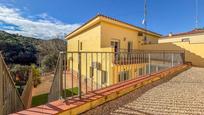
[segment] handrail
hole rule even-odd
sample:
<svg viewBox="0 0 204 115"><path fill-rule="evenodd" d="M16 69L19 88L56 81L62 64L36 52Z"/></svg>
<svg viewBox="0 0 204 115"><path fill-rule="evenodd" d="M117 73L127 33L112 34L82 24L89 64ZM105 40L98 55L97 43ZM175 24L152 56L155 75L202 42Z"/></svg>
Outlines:
<svg viewBox="0 0 204 115"><path fill-rule="evenodd" d="M50 90L50 91L48 95L48 101L50 102L61 98L62 96L62 89L63 91L62 87L62 82L61 84L62 80L63 65L62 67L63 61L63 55L62 57L63 53L61 52L60 52L57 63L55 71L54 76Z"/></svg>
<svg viewBox="0 0 204 115"><path fill-rule="evenodd" d="M31 69L28 80L27 81L26 85L21 96L21 98L25 106L25 108L30 108L31 107L32 97L33 82L33 73L32 69Z"/></svg>
<svg viewBox="0 0 204 115"><path fill-rule="evenodd" d="M134 49L129 52L127 52L127 49L122 49L120 50L118 51L120 52L106 51L67 51L67 53L80 53L78 52L83 53L135 53L139 52L137 53L141 52L145 52L154 53L154 52L159 53L183 53L186 51L184 50L140 50Z"/></svg>

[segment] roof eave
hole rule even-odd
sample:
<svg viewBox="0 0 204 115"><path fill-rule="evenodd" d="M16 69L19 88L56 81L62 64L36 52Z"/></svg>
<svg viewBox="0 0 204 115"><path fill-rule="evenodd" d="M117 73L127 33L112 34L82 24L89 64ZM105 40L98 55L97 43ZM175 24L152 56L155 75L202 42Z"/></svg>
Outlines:
<svg viewBox="0 0 204 115"><path fill-rule="evenodd" d="M77 34L89 28L89 27L94 25L98 23L99 21L100 23L100 18L97 16L93 18L88 21L84 24L73 31L67 35L66 35L65 39L69 39L76 35Z"/></svg>
<svg viewBox="0 0 204 115"><path fill-rule="evenodd" d="M117 23L118 21L119 24L124 26L124 24L127 28L131 28L135 30L145 32L149 34L151 34L158 37L161 37L162 35L155 32L154 32L147 30L143 29L143 28L132 25L125 22L124 22L114 19L113 18L102 15L98 15L88 21L84 24L72 32L68 34L65 38L66 39L70 39L74 36L85 30L94 25L100 22L101 21L105 21L105 22L107 21L111 23L113 23L113 21L117 21L114 23Z"/></svg>

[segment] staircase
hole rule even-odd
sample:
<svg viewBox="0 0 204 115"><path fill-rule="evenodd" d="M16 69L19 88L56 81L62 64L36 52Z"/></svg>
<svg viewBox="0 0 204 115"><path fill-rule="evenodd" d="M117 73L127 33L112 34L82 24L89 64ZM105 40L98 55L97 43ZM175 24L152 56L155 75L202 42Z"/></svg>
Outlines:
<svg viewBox="0 0 204 115"><path fill-rule="evenodd" d="M10 72L9 72L4 60L1 54L0 55L0 115L6 115L10 113L16 112L24 109L24 105L22 100L21 99L20 95L17 90L15 86L15 84L11 76Z"/></svg>
<svg viewBox="0 0 204 115"><path fill-rule="evenodd" d="M21 97L18 91L15 86L15 84L9 71L1 53L0 54L0 115L8 115L8 114L16 112L21 110L26 109L31 107L32 97L33 82L32 77L32 70L31 72L29 76L29 77Z"/></svg>

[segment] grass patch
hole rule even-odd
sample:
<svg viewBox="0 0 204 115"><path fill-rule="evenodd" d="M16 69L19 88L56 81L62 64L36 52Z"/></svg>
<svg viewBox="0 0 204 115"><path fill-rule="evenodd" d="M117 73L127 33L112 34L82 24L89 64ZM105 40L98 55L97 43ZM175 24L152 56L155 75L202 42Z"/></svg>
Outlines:
<svg viewBox="0 0 204 115"><path fill-rule="evenodd" d="M32 97L32 105L33 107L38 106L44 104L46 104L48 101L48 93L44 93L46 94L42 94L37 96ZM66 96L69 97L72 95L72 90L70 89L66 89ZM78 93L78 87L74 87L76 88L73 88L73 95L77 95Z"/></svg>
<svg viewBox="0 0 204 115"><path fill-rule="evenodd" d="M66 89L66 96L68 97L72 95L72 90L70 89ZM76 88L73 88L73 95L77 95L78 93L78 87L74 87Z"/></svg>
<svg viewBox="0 0 204 115"><path fill-rule="evenodd" d="M32 105L33 107L36 106L44 104L48 102L48 93L44 94L43 94L36 96L35 95L32 99Z"/></svg>

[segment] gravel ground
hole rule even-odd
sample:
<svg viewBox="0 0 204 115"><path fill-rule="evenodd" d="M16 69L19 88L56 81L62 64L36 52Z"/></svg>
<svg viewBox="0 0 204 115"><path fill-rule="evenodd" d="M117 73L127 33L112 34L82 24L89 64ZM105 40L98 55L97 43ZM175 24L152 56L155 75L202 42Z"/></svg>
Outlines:
<svg viewBox="0 0 204 115"><path fill-rule="evenodd" d="M86 115L109 115L107 114L116 115L171 115L196 114L196 115L200 114L204 114L204 68L201 68L193 67L175 76L168 77L164 79L155 82L151 84L145 86L139 89L119 98L92 109L84 113L81 114Z"/></svg>
<svg viewBox="0 0 204 115"><path fill-rule="evenodd" d="M157 86L147 91L139 97L124 105L118 108L109 114L116 115L122 115L143 114L163 114L161 115L177 114L181 115L182 114L204 114L204 68L200 68L192 67L192 68L174 77L174 78L167 82Z"/></svg>

